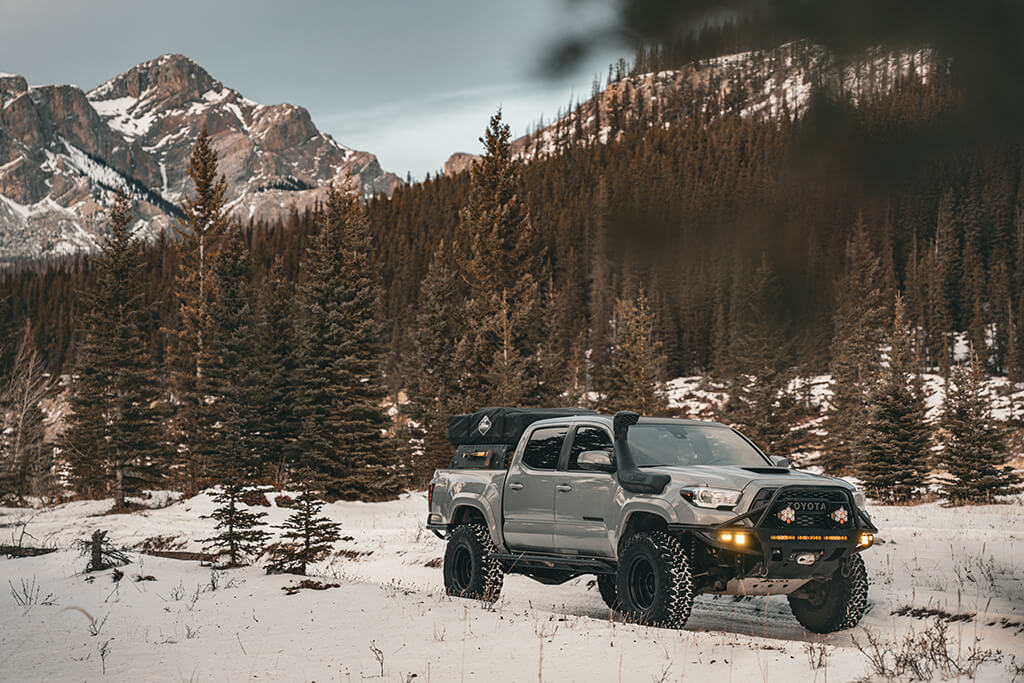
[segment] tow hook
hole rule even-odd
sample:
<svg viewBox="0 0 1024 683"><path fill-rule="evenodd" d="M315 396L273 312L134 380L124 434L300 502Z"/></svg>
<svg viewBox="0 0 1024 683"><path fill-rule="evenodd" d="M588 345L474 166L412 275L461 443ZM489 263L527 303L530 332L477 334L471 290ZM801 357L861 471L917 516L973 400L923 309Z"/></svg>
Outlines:
<svg viewBox="0 0 1024 683"><path fill-rule="evenodd" d="M818 554L811 552L805 552L796 554L796 560L797 564L805 566L813 565L818 560Z"/></svg>

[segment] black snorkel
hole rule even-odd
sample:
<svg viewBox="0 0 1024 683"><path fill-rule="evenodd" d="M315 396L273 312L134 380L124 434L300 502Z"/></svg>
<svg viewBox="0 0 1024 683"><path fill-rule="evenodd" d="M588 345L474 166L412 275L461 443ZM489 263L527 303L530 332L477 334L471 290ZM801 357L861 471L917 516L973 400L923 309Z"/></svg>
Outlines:
<svg viewBox="0 0 1024 683"><path fill-rule="evenodd" d="M613 419L614 445L617 465L616 470L619 482L623 489L636 493L661 494L670 481L669 475L643 471L636 466L627 439L628 428L639 421L640 415L631 411L621 411L616 413Z"/></svg>

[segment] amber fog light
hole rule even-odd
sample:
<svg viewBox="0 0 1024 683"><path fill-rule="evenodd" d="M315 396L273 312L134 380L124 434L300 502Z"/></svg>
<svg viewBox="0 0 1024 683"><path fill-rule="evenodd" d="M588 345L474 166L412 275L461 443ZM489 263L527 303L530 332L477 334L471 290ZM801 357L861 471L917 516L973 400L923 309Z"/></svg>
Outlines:
<svg viewBox="0 0 1024 683"><path fill-rule="evenodd" d="M742 532L725 531L718 534L718 540L724 544L732 544L738 546L746 546L748 538L746 533Z"/></svg>
<svg viewBox="0 0 1024 683"><path fill-rule="evenodd" d="M865 548L873 544L874 538L873 534L869 533L862 533L859 538L858 547Z"/></svg>

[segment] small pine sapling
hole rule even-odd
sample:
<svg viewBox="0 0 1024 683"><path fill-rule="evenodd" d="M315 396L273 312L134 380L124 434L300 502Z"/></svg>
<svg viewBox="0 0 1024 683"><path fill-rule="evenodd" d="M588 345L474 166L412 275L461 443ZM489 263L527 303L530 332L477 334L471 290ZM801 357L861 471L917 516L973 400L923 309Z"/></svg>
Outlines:
<svg viewBox="0 0 1024 683"><path fill-rule="evenodd" d="M226 555L228 561L224 566L229 568L243 566L248 557L257 556L262 552L269 535L263 528L262 518L267 514L263 512L252 512L243 507L242 499L247 491L247 486L231 483L223 486L213 499L219 505L212 514L201 518L216 520L216 536L204 540L204 551L211 551L215 557Z"/></svg>
<svg viewBox="0 0 1024 683"><path fill-rule="evenodd" d="M128 564L130 561L126 553L114 547L109 540L107 531L95 530L90 539L79 539L76 544L82 556L89 557L89 561L85 569L85 573L103 570Z"/></svg>
<svg viewBox="0 0 1024 683"><path fill-rule="evenodd" d="M319 516L324 504L311 489L307 479L300 494L293 503L294 511L281 526L283 541L271 551L271 560L267 568L267 573L286 573L306 575L307 566L325 558L339 537L340 525L323 516Z"/></svg>

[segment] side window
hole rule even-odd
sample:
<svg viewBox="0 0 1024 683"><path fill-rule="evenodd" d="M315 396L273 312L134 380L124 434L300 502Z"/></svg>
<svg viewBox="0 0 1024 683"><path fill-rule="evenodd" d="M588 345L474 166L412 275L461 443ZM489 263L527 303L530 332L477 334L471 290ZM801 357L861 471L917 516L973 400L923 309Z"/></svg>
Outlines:
<svg viewBox="0 0 1024 683"><path fill-rule="evenodd" d="M523 456L523 464L530 468L540 470L552 470L556 469L560 453L568 431L568 427L550 427L536 430L531 436L526 446Z"/></svg>
<svg viewBox="0 0 1024 683"><path fill-rule="evenodd" d="M605 430L597 427L582 426L577 429L570 452L567 470L578 470L577 461L580 454L586 451L599 450L613 451L613 445L611 439Z"/></svg>

